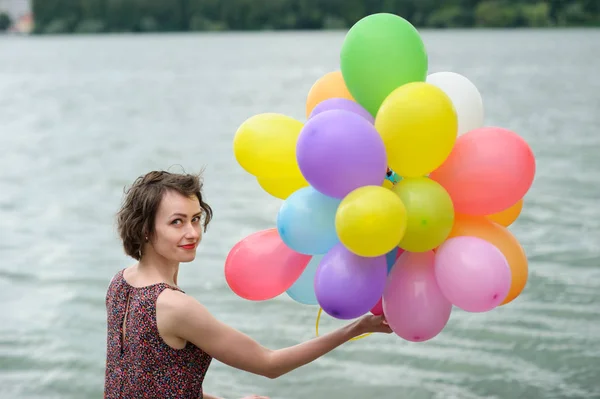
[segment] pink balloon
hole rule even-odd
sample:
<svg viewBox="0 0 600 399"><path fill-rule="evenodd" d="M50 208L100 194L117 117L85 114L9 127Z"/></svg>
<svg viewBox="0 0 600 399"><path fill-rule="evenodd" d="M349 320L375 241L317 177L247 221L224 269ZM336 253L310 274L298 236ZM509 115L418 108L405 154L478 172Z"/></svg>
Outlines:
<svg viewBox="0 0 600 399"><path fill-rule="evenodd" d="M456 213L481 216L493 214L506 209L519 201L527 193L533 182L536 168L535 157L530 147L525 140L515 133L509 130L497 127L485 127L470 131L458 137L451 153L444 163L428 176L442 185L451 196Z"/></svg>
<svg viewBox="0 0 600 399"><path fill-rule="evenodd" d="M306 255L295 252L285 245L278 234L277 229L274 228L253 233L240 241L230 250L225 262L225 275L227 283L234 293L243 298L257 301L271 299L281 294L291 287L305 269L312 257L311 255Z"/></svg>
<svg viewBox="0 0 600 399"><path fill-rule="evenodd" d="M499 249L489 242L477 237L465 236L459 236L447 240L438 248L435 259L435 274L440 289L452 304L468 312L486 312L498 306L506 297L510 289L512 277L509 265L504 255Z"/></svg>
<svg viewBox="0 0 600 399"><path fill-rule="evenodd" d="M405 251L399 258L391 271L383 296L383 311L390 326L397 335L406 340L416 342L428 341L438 335L444 328L449 320L452 308L451 304L442 293L436 281L434 270L434 262L435 256L433 251L415 253Z"/></svg>

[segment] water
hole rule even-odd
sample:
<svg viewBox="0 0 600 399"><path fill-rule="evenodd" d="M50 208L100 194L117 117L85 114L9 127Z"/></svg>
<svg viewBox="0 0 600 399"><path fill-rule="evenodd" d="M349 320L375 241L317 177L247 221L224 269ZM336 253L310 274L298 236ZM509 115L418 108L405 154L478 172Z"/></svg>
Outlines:
<svg viewBox="0 0 600 399"><path fill-rule="evenodd" d="M133 262L122 254L113 224L124 186L150 169L205 170L207 196L216 213L196 262L182 265L179 281L183 288L206 305L216 316L273 349L312 338L317 308L298 305L285 296L257 304L236 297L224 282L223 263L228 250L239 240L258 229L273 227L280 201L269 196L234 162L231 140L240 122L260 112L281 112L303 120L305 97L314 80L336 68L343 32L316 33L128 36L0 38L0 296L3 318L0 328L0 398L101 398L105 358L105 291L112 274ZM537 157L538 172L520 219L511 227L530 257L530 280L524 293L514 303L485 314L470 314L455 310L446 329L435 340L414 345L393 336L373 336L347 344L314 363L273 381L214 362L205 381L205 391L232 399L254 392L280 399L321 398L600 398L600 208L595 204L600 194L600 137L596 131L600 125L599 30L511 31L431 31L422 33L430 56L430 71L453 70L470 77L484 94L486 122L515 130L529 141ZM342 324L324 316L320 331L332 330Z"/></svg>

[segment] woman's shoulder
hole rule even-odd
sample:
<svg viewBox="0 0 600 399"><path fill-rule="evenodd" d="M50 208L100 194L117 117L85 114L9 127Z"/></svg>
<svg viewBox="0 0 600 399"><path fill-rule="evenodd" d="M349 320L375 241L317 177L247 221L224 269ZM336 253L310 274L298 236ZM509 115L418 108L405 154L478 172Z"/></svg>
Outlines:
<svg viewBox="0 0 600 399"><path fill-rule="evenodd" d="M113 275L107 287L106 292L105 299L107 306L111 298L119 297L119 292L123 291L123 277L122 277L124 269L121 269Z"/></svg>
<svg viewBox="0 0 600 399"><path fill-rule="evenodd" d="M126 275L132 271L137 265L137 263L134 263L127 266L123 266L114 273L109 285L113 284L114 283L127 282Z"/></svg>
<svg viewBox="0 0 600 399"><path fill-rule="evenodd" d="M176 323L194 316L205 312L206 310L198 300L182 291L172 288L166 288L158 296L156 303L157 314L161 314L167 317L172 321Z"/></svg>
<svg viewBox="0 0 600 399"><path fill-rule="evenodd" d="M125 268L123 268L114 273L108 285L108 289L109 291L122 283L123 275Z"/></svg>
<svg viewBox="0 0 600 399"><path fill-rule="evenodd" d="M166 285L161 291L157 298L156 305L163 310L171 312L174 311L178 311L182 308L189 305L190 301L196 300L184 292L174 287Z"/></svg>
<svg viewBox="0 0 600 399"><path fill-rule="evenodd" d="M198 301L194 298L183 292L171 287L167 287L161 291L156 300L156 315L157 325L160 331L177 336L177 332L183 323L194 314Z"/></svg>

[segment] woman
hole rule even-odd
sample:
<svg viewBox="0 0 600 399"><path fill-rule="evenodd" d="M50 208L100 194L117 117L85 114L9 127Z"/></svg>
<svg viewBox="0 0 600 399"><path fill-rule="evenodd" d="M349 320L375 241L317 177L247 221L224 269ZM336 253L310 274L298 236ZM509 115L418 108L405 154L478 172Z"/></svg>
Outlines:
<svg viewBox="0 0 600 399"><path fill-rule="evenodd" d="M108 334L104 398L108 399L151 398L185 399L190 398L219 399L212 395L202 393L202 381L213 358L233 367L270 378L276 378L313 361L354 337L369 332L391 333L391 329L382 317L369 315L335 331L292 347L276 350L266 348L244 334L224 324L211 315L205 307L178 287L177 279L180 262L193 262L199 244L212 216L212 208L203 200L201 179L194 175L154 171L138 178L127 192L122 206L117 215L118 229L126 254L137 260L136 264L117 273L110 283L106 298ZM246 398L263 398L255 395Z"/></svg>

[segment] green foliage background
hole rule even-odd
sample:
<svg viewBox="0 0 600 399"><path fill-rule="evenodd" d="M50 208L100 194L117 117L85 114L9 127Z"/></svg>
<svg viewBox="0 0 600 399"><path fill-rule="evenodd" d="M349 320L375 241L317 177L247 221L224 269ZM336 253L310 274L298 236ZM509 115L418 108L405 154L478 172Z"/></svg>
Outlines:
<svg viewBox="0 0 600 399"><path fill-rule="evenodd" d="M114 32L166 32L189 31L347 29L364 16L378 12L391 12L402 16L418 27L442 28L493 27L550 27L573 26L600 26L600 1L595 0L384 0L32 0L35 19L35 33L91 33Z"/></svg>

